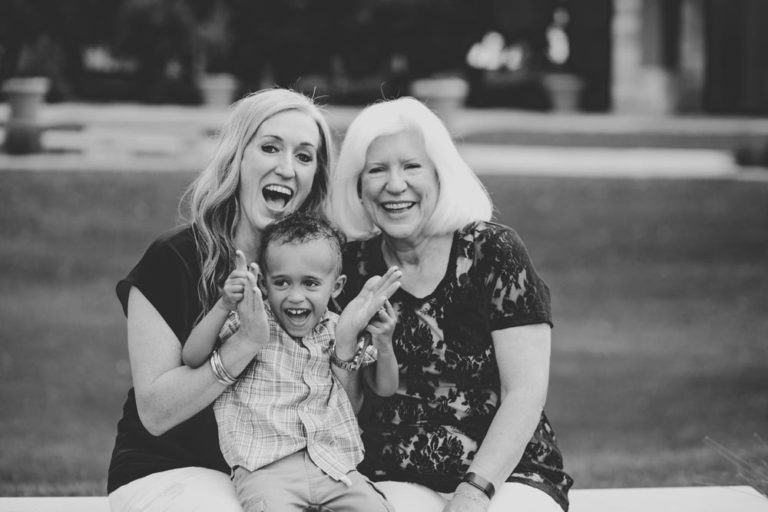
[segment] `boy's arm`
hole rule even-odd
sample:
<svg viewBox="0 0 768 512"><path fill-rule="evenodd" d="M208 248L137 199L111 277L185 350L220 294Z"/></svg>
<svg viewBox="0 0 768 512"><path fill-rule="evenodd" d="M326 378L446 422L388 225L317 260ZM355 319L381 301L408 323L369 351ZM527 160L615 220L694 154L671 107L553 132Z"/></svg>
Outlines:
<svg viewBox="0 0 768 512"><path fill-rule="evenodd" d="M351 365L340 366L338 361L351 361L355 355L355 349L357 345L355 340L345 339L339 340L338 333L334 345L331 368L334 375L342 385L351 403L355 413L359 412L363 402L363 389L359 369L351 369Z"/></svg>
<svg viewBox="0 0 768 512"><path fill-rule="evenodd" d="M399 385L399 372L396 358L390 338L387 342L381 343L374 342L377 349L377 359L375 363L362 369L364 379L369 387L379 396L390 396L395 393Z"/></svg>
<svg viewBox="0 0 768 512"><path fill-rule="evenodd" d="M182 349L182 361L188 366L196 368L205 363L212 352L218 338L220 331L226 320L230 310L223 302L224 301L220 298L213 307L193 329Z"/></svg>

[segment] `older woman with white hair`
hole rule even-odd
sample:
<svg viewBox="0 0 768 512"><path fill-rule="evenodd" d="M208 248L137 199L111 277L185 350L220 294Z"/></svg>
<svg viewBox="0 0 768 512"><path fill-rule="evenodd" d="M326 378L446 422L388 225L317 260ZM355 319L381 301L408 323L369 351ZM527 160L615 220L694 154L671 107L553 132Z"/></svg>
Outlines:
<svg viewBox="0 0 768 512"><path fill-rule="evenodd" d="M563 470L563 460L552 429L543 411L548 387L552 321L548 286L538 275L519 236L512 229L491 221L493 206L486 189L459 154L443 122L424 105L411 97L373 104L362 111L348 128L330 185L330 216L352 241L345 250L345 273L348 279L341 302L352 299L370 276L380 275L394 264L402 270L401 288L390 299L399 317L393 343L400 371L400 385L394 397L382 398L363 388L349 390L358 404L363 401L359 417L366 451L360 470L375 482L399 512L515 510L538 511L567 511L571 477Z"/></svg>

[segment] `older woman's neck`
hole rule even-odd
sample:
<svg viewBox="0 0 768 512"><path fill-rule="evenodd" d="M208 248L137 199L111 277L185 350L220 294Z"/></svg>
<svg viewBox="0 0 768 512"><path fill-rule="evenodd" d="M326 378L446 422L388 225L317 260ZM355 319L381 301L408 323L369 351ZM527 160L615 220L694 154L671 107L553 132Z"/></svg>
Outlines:
<svg viewBox="0 0 768 512"><path fill-rule="evenodd" d="M416 297L426 297L434 291L447 271L450 255L453 236L450 234L433 237L424 238L415 243L408 243L384 237L382 247L385 262L388 266L397 265L402 272L401 285L403 290Z"/></svg>
<svg viewBox="0 0 768 512"><path fill-rule="evenodd" d="M393 239L385 236L383 238L382 248L386 261L390 265L397 265L401 267L417 267L424 264L431 264L436 261L439 261L449 254L453 238L452 234L447 234L423 238L417 241L410 241Z"/></svg>

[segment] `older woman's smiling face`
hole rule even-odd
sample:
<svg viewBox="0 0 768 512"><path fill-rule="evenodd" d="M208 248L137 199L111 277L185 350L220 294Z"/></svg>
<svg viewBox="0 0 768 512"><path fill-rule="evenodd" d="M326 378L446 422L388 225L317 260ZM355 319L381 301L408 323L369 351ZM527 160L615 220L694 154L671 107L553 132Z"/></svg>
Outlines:
<svg viewBox="0 0 768 512"><path fill-rule="evenodd" d="M273 221L297 209L309 195L318 166L318 153L320 146L320 132L316 123L308 114L295 110L288 110L276 114L263 122L245 149L240 170L240 190L239 197L244 228L260 230Z"/></svg>
<svg viewBox="0 0 768 512"><path fill-rule="evenodd" d="M426 152L422 136L414 131L404 131L394 134L377 137L368 148L364 168L360 178L360 189L363 206L375 225L380 228L385 235L402 241L417 242L427 235L425 228L436 207L439 191L439 184L436 171Z"/></svg>

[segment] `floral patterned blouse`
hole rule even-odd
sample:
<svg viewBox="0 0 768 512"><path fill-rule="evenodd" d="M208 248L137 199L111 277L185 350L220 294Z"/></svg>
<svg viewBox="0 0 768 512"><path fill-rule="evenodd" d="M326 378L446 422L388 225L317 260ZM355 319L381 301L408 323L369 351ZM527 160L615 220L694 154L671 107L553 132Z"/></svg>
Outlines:
<svg viewBox="0 0 768 512"><path fill-rule="evenodd" d="M491 335L493 331L516 326L551 322L549 289L538 275L521 240L511 228L489 222L475 222L455 232L446 274L431 295L418 299L400 288L390 300L399 314L393 340L400 373L400 387L394 396L383 398L368 392L359 417L366 453L359 469L373 480L395 480L421 483L439 492L452 492L470 465L499 406L500 382ZM531 485L549 494L567 511L568 505L567 493L573 481L564 471L562 456L547 417L543 414L519 464L507 480ZM348 281L341 299L342 306L354 297L370 276L383 274L387 267L381 252L381 237L351 243L345 248L344 269Z"/></svg>

